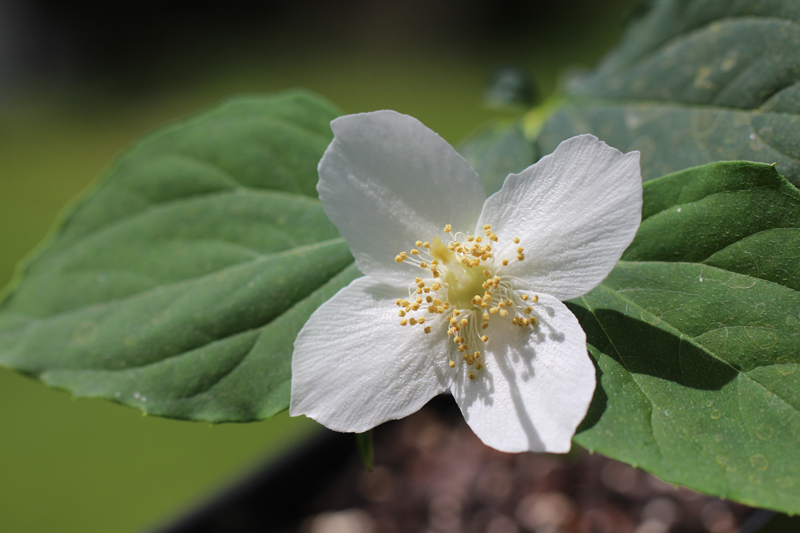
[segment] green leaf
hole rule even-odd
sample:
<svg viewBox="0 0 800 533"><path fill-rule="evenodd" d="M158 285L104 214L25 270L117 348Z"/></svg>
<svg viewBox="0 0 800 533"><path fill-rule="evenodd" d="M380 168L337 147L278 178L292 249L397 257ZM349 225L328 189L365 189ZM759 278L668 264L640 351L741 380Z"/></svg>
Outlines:
<svg viewBox="0 0 800 533"><path fill-rule="evenodd" d="M550 153L559 142L576 134L590 132L623 151L641 150L644 180L689 167L721 160L748 160L777 164L777 169L795 185L800 185L800 17L800 3L780 0L744 0L733 2L659 0L651 3L652 9L630 27L620 46L605 59L595 71L572 82L567 91L573 100L549 120L538 140L540 153Z"/></svg>
<svg viewBox="0 0 800 533"><path fill-rule="evenodd" d="M581 445L650 471L668 481L752 505L793 513L800 512L800 456L793 452L800 437L800 269L797 244L800 233L800 192L779 175L774 167L756 163L725 162L691 169L646 183L643 221L637 236L614 271L598 288L569 304L586 331L590 352L598 367L599 386L588 415L575 439Z"/></svg>
<svg viewBox="0 0 800 533"><path fill-rule="evenodd" d="M519 122L510 125L502 124L491 124L480 129L463 142L458 149L461 154L479 174L488 195L500 190L506 177L512 173L518 173L532 164L537 158L534 144L526 138Z"/></svg>
<svg viewBox="0 0 800 533"><path fill-rule="evenodd" d="M303 92L264 98L233 99L213 110L173 124L147 137L121 156L98 186L72 209L50 241L22 270L20 282L0 306L0 363L82 396L106 397L156 415L214 422L259 420L281 411L288 406L293 339L315 308L358 275L347 245L325 215L315 193L317 163L333 136L328 124L339 113L322 100Z"/></svg>

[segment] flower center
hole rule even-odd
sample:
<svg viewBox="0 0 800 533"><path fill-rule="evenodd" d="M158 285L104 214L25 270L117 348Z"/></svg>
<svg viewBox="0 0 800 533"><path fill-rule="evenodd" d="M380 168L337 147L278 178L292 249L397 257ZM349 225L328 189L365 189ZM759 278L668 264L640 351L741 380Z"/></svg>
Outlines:
<svg viewBox="0 0 800 533"><path fill-rule="evenodd" d="M496 253L503 256L507 247L497 252L493 249L499 238L487 223L483 228L485 236L473 236L460 233L452 234L452 227L448 223L443 232L451 238L446 245L438 235L430 242L417 241L409 253L402 252L395 258L398 263L407 262L425 270L426 278L417 277L409 287L409 299L397 299L401 326L423 325L425 333L430 333L436 327L446 328L453 341L448 347L449 367L456 367L455 359L462 359L469 366L468 377L475 380L475 372L484 368L481 359L482 351L489 338L482 334L494 316L509 320L511 324L525 328L535 327L539 321L533 314L533 306L539 297L529 295L520 288L524 284L516 278L501 275L502 268L509 263L510 259L496 259ZM519 238L514 237L513 243L516 248L516 259L521 262L525 259Z"/></svg>

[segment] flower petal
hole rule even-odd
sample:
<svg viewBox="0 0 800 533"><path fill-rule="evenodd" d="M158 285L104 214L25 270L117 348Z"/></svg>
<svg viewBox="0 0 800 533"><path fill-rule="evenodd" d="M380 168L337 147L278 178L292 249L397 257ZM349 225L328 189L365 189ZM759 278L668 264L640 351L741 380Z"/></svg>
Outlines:
<svg viewBox="0 0 800 533"><path fill-rule="evenodd" d="M293 355L290 414L294 416L303 414L336 431L363 432L385 421L404 417L418 410L432 397L446 390L452 381L454 373L446 364L446 329L438 328L426 335L421 325L400 327L396 299L407 296L406 292L376 282L367 276L355 280L314 312L295 340Z"/></svg>
<svg viewBox="0 0 800 533"><path fill-rule="evenodd" d="M418 269L410 265L395 262L396 255L413 247L416 240L430 240L437 235L444 238L443 227L449 223L456 230L471 231L478 219L485 197L485 192L477 174L463 158L443 139L416 119L393 111L378 111L336 118L331 124L335 136L318 166L320 179L317 187L325 212L349 244L360 271L388 284L403 288L417 275Z"/></svg>
<svg viewBox="0 0 800 533"><path fill-rule="evenodd" d="M541 321L534 330L510 325L509 319L489 326L485 367L477 372L474 381L465 377L464 364L456 378L451 390L468 424L485 444L505 452L537 451L564 453L569 451L575 430L586 414L595 388L595 369L586 349L586 337L575 316L556 298L541 293L533 311Z"/></svg>
<svg viewBox="0 0 800 533"><path fill-rule="evenodd" d="M524 251L524 261L516 261L516 247L508 247L506 255L511 261L502 273L520 278L535 292L542 291L563 301L583 295L598 285L609 273L633 239L641 221L642 199L642 185L638 151L623 154L589 134L574 137L563 142L553 152L519 174L509 175L500 191L491 196L485 203L479 225L490 224L501 240L519 237Z"/></svg>

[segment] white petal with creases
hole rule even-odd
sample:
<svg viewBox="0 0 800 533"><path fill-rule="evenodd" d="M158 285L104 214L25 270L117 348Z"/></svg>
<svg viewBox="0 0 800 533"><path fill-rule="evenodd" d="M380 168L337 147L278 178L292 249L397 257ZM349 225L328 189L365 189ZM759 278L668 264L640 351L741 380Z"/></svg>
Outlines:
<svg viewBox="0 0 800 533"><path fill-rule="evenodd" d="M494 319L486 331L489 338L486 348L485 367L476 373L476 379L468 380L463 363L452 387L452 392L468 424L484 443L504 452L538 451L564 453L569 451L575 430L586 414L596 386L595 368L587 352L584 333L575 317L564 304L551 296L539 294L539 303L534 305L534 314L541 320L534 330L510 325L510 319Z"/></svg>
<svg viewBox="0 0 800 533"><path fill-rule="evenodd" d="M508 247L505 256L512 260L502 273L523 279L534 291L546 292L563 301L586 294L605 279L634 237L641 221L642 187L638 152L622 153L590 135L581 135L562 142L554 152L520 173L508 176L501 190L487 199L478 225L491 224L493 229L503 240L520 237L525 259L516 261L516 247Z"/></svg>
<svg viewBox="0 0 800 533"><path fill-rule="evenodd" d="M395 263L395 255L413 247L416 240L432 240L436 235L447 241L443 228L448 222L457 231L471 231L475 226L485 198L485 192L477 174L463 158L443 139L416 119L393 111L379 111L341 117L331 123L335 138L326 151L319 165L320 180L317 188L326 213L349 244L360 272L399 288L415 278L419 269L407 264Z"/></svg>
<svg viewBox="0 0 800 533"><path fill-rule="evenodd" d="M375 281L366 276L355 280L314 312L297 337L292 360L292 380L290 414L294 416L303 414L333 430L347 432L363 432L383 422L404 417L418 410L431 398L449 387L454 373L447 365L446 348L446 330L440 327L425 335L422 326L400 326L396 298L407 298L407 293Z"/></svg>

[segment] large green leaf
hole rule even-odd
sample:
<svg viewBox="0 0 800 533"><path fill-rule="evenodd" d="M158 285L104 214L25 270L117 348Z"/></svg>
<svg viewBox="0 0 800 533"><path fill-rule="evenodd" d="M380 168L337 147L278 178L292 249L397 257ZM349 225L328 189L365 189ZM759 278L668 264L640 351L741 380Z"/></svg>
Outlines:
<svg viewBox="0 0 800 533"><path fill-rule="evenodd" d="M800 455L794 452L800 439L800 247L800 192L780 176L772 165L726 162L691 169L646 183L643 221L636 238L610 276L591 293L568 304L586 329L590 352L597 362L600 387L575 440L584 446L655 473L668 481L753 505L800 513Z"/></svg>
<svg viewBox="0 0 800 533"><path fill-rule="evenodd" d="M795 185L800 185L800 3L775 0L703 1L699 0L655 0L648 12L631 26L618 49L609 55L594 72L572 81L567 91L573 100L551 117L537 141L541 153L550 153L560 141L579 133L591 132L622 151L641 150L644 179L649 179L692 166L720 160L749 160L777 164L777 169Z"/></svg>
<svg viewBox="0 0 800 533"><path fill-rule="evenodd" d="M328 123L339 114L328 104L304 92L268 98L234 99L215 109L169 126L143 140L121 156L99 185L69 213L49 243L22 269L19 283L0 306L0 363L82 396L106 397L156 415L212 421L247 421L271 416L288 406L292 344L297 333L313 310L358 274L347 245L325 215L316 196L317 162L333 136Z"/></svg>

